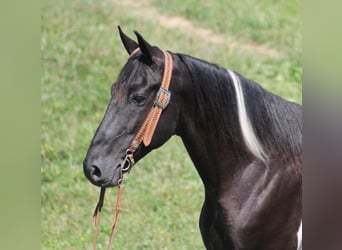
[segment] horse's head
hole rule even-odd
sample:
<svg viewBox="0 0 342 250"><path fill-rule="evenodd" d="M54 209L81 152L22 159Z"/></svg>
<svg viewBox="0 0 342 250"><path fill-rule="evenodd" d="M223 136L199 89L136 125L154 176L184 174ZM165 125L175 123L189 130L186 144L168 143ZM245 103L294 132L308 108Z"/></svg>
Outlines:
<svg viewBox="0 0 342 250"><path fill-rule="evenodd" d="M117 185L121 176L121 166L127 150L147 117L151 109L162 82L165 62L164 52L158 48L150 45L139 33L135 32L138 39L138 43L125 35L119 27L121 40L130 57L122 69L117 82L112 85L111 92L111 98L104 116L92 140L83 164L85 176L95 185L105 187L113 186ZM179 108L177 104L177 87L173 86L174 79L172 79L170 85L170 92L172 92L172 97L168 106L163 110L159 121L150 143L141 143L136 149L134 153L134 159L136 162L153 149L159 147L165 142L175 133L177 126L179 114Z"/></svg>

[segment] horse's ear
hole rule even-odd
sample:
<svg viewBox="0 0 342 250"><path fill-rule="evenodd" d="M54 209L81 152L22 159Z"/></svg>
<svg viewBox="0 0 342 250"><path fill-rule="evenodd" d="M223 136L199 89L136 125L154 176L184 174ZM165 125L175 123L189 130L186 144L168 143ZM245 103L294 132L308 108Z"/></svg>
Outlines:
<svg viewBox="0 0 342 250"><path fill-rule="evenodd" d="M141 52L142 52L152 64L153 60L154 62L153 57L155 53L155 48L151 45L145 40L144 39L141 34L136 31L133 32L136 34L138 41Z"/></svg>
<svg viewBox="0 0 342 250"><path fill-rule="evenodd" d="M123 44L125 48L129 55L136 49L140 46L134 41L134 40L130 38L126 35L122 31L120 26L118 26L120 37Z"/></svg>

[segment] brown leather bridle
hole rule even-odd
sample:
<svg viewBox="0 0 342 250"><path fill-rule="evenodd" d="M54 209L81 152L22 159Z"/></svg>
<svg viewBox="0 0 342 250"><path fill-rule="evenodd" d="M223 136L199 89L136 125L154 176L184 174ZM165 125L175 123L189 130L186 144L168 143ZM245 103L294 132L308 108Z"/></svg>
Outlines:
<svg viewBox="0 0 342 250"><path fill-rule="evenodd" d="M158 91L151 109L145 120L132 141L129 147L126 151L126 155L121 164L121 176L118 187L119 188L118 193L116 207L112 225L112 229L110 239L107 248L109 250L111 247L120 210L121 200L123 189L123 174L130 171L131 167L135 164L135 161L133 155L138 148L143 143L145 147L149 146L150 144L156 128L162 112L168 105L170 101L171 97L171 93L169 90L169 85L170 85L173 67L173 62L172 57L169 52L163 51L165 61L163 77L160 89ZM96 230L93 245L93 249L96 250L97 240L99 230L101 210L103 205L105 192L106 187L101 187L100 196L94 212L93 219ZM130 58L141 49L137 48L130 54Z"/></svg>

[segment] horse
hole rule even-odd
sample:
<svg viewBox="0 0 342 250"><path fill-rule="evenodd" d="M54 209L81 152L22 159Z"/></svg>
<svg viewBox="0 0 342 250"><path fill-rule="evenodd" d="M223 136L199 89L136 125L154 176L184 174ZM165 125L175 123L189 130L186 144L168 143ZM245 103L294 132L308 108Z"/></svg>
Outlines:
<svg viewBox="0 0 342 250"><path fill-rule="evenodd" d="M120 38L129 56L119 75L117 82L112 85L109 104L92 140L83 163L84 174L91 183L102 188L117 186L121 183L123 175L130 170L133 165L151 151L161 146L173 135L180 137L203 183L205 190L204 200L199 219L199 228L206 249L285 250L301 249L301 234L302 222L301 218L302 176L302 106L286 100L268 91L255 82L234 71L185 54L165 51L156 46L152 46L139 32L134 31L137 41L126 35L119 26Z"/></svg>

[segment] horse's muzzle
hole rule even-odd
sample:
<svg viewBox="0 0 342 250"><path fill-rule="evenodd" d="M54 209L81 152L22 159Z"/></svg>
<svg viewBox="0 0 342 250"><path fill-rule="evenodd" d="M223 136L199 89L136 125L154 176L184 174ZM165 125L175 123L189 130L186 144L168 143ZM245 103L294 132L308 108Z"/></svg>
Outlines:
<svg viewBox="0 0 342 250"><path fill-rule="evenodd" d="M90 163L85 160L83 164L83 167L84 173L88 180L93 184L100 187L111 187L119 185L120 180L122 177L121 164L116 165L106 168L101 167L99 164L91 163Z"/></svg>

